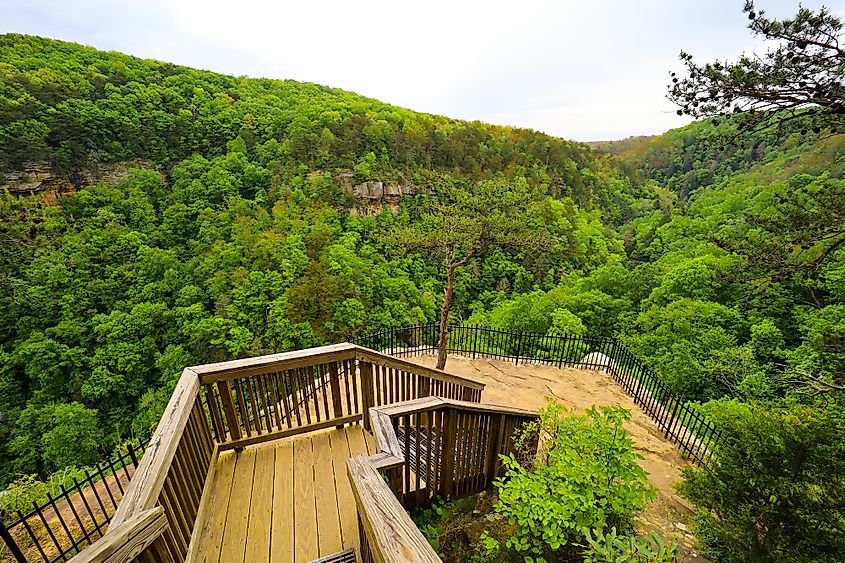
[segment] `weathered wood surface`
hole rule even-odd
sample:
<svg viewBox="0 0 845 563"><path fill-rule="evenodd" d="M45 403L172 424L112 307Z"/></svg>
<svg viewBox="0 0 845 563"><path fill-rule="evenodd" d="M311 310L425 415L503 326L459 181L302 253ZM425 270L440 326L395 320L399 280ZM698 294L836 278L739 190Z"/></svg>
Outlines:
<svg viewBox="0 0 845 563"><path fill-rule="evenodd" d="M245 377L285 369L291 369L353 358L357 346L347 343L337 344L294 351L197 366L190 368L199 375L202 384Z"/></svg>
<svg viewBox="0 0 845 563"><path fill-rule="evenodd" d="M219 453L219 446L215 444L204 483L202 496L197 511L197 515L187 553L186 561L192 561L196 558L196 554L200 539L210 512L209 508L217 473Z"/></svg>
<svg viewBox="0 0 845 563"><path fill-rule="evenodd" d="M495 461L499 455L513 452L512 436L516 427L538 418L537 412L434 397L423 397L416 399L369 409L369 418L378 453L350 459L347 463L349 477L355 496L361 533L361 555L364 562L440 561L436 554L408 516L404 509L427 504L436 496L451 498L472 494L488 488L500 470Z"/></svg>
<svg viewBox="0 0 845 563"><path fill-rule="evenodd" d="M269 471L268 454L254 457L247 448L261 443L359 422L363 418L370 427L370 410L377 405L386 406L402 401L426 399L430 408L440 408L443 404L427 397L431 394L479 402L484 384L345 343L335 345L185 368L146 452L111 524L115 528L155 506L161 506L168 525L146 555L163 560L206 560L214 550L236 559L264 551L264 544L283 555L284 548L268 540L268 535L243 536L252 517L242 503L223 502L231 496L230 488L263 470L276 479L275 471ZM327 515L320 512L319 505L332 506L327 491L314 484L337 474L343 448L330 439L308 438L293 449L293 479L301 479L302 488L294 487L293 500L307 507L299 516L306 533L293 537L293 558L320 551L319 544L307 528L323 529L326 545L347 544L351 526L340 507ZM402 466L408 454L397 441L389 414L373 413L378 441L389 455L373 450L375 467L387 473L393 490L399 494L408 488L409 479L420 488L421 478ZM244 452L234 466L219 457L231 449ZM225 508L224 530L232 529L228 536L216 528L221 523L215 511ZM350 438L345 438L349 455L355 455ZM249 489L264 499L268 490ZM280 454L274 450L273 461Z"/></svg>
<svg viewBox="0 0 845 563"><path fill-rule="evenodd" d="M195 372L186 367L170 399L160 422L124 496L112 519L111 526L117 526L132 516L151 508L156 504L169 471L171 463L179 445L197 396L199 380Z"/></svg>
<svg viewBox="0 0 845 563"><path fill-rule="evenodd" d="M164 532L168 524L163 508L155 507L132 516L117 526L111 526L107 533L96 542L72 558L71 563L125 563L133 560L137 557Z"/></svg>
<svg viewBox="0 0 845 563"><path fill-rule="evenodd" d="M362 536L368 544L368 552L376 563L405 563L409 562L432 563L440 563L440 559L398 501L377 470L364 458L359 456L349 459L347 463L348 474L358 509L359 521L362 528Z"/></svg>

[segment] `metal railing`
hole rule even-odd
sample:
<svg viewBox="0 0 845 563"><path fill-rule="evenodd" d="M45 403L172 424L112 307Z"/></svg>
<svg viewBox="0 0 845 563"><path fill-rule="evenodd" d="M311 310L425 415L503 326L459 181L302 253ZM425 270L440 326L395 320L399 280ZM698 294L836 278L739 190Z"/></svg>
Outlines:
<svg viewBox="0 0 845 563"><path fill-rule="evenodd" d="M512 361L516 364L528 362L563 367L604 370L608 372L655 422L666 438L676 444L683 454L694 463L704 464L722 437L721 433L698 413L688 406L685 400L675 394L616 338L567 335L554 335L505 330L476 325L450 325L447 341L447 352L473 358L491 358ZM398 357L409 357L436 353L439 334L439 324L431 324L392 328L360 335L352 340L357 344Z"/></svg>
<svg viewBox="0 0 845 563"><path fill-rule="evenodd" d="M107 459L90 468L82 470L84 477L71 479L72 484L59 483L59 494L45 493L46 500L32 502L32 508L27 511L16 510L4 520L0 517L0 534L6 546L0 545L0 561L14 561L21 563L40 561L48 562L65 561L84 548L98 540L105 532L146 447L146 442L142 441L128 446L126 451L116 457Z"/></svg>

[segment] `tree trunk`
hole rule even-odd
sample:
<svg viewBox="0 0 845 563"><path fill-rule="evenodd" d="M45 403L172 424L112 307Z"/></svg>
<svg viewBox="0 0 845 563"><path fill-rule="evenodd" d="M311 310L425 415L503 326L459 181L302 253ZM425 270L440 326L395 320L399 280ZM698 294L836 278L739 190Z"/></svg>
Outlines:
<svg viewBox="0 0 845 563"><path fill-rule="evenodd" d="M441 309L440 320L438 346L438 356L436 368L441 370L445 368L447 357L448 328L449 318L449 314L453 298L454 284L454 276L455 266L449 265L447 271L447 281L444 299Z"/></svg>

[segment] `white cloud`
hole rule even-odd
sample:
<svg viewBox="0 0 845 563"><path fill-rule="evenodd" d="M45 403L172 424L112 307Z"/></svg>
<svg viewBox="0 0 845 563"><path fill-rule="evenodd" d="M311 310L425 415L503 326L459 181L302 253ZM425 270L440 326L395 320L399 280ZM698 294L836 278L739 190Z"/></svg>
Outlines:
<svg viewBox="0 0 845 563"><path fill-rule="evenodd" d="M193 0L155 0L124 2L104 0L0 0L0 31L37 34L231 74L302 80L334 86L417 110L537 129L566 138L592 140L656 133L684 123L664 97L668 71L679 67L676 54L684 48L703 60L734 57L741 51L753 48L739 0L712 0L706 3L689 0L498 1L360 2L319 0L300 2ZM783 0L757 2L776 16L787 16L795 12L796 3ZM845 12L845 0L828 4L836 14ZM820 1L804 2L816 8Z"/></svg>

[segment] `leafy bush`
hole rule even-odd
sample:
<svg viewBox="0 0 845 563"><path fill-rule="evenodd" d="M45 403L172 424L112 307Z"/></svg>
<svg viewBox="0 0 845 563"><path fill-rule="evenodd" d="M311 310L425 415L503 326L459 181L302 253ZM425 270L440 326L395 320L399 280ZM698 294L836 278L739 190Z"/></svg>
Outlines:
<svg viewBox="0 0 845 563"><path fill-rule="evenodd" d="M630 419L630 412L620 407L593 407L584 415L568 415L564 406L552 401L542 412L539 422L527 427L521 437L522 442L539 431L541 443L532 468L520 463L522 452L503 457L507 474L496 483L500 500L495 509L517 527L506 546L526 555L525 561L554 552L569 544L578 543L584 539L585 529L604 530L611 527L627 530L632 527L633 515L656 496L654 488L648 483L646 473L636 462L643 457L634 452L632 442L622 425Z"/></svg>
<svg viewBox="0 0 845 563"><path fill-rule="evenodd" d="M61 486L68 487L74 486L73 479L81 480L86 478L85 469L78 469L74 467L67 467L50 476L46 481L41 481L35 474L24 475L9 484L6 493L0 496L0 512L11 514L16 511L27 512L33 508L33 502L40 504L46 502L48 493L54 497L62 494Z"/></svg>
<svg viewBox="0 0 845 563"><path fill-rule="evenodd" d="M695 522L695 531L705 553L718 562L771 561L785 562L830 561L845 552L845 446L841 408L820 409L808 407L770 408L729 401L708 405L709 415L725 436L706 469L686 467L679 492L699 507Z"/></svg>
<svg viewBox="0 0 845 563"><path fill-rule="evenodd" d="M616 529L612 528L610 532L605 534L601 531L597 531L594 538L589 530L584 533L588 548L584 554L584 563L670 563L676 560L677 554L677 544L674 540L668 547L653 530L650 537L629 536L617 535Z"/></svg>

